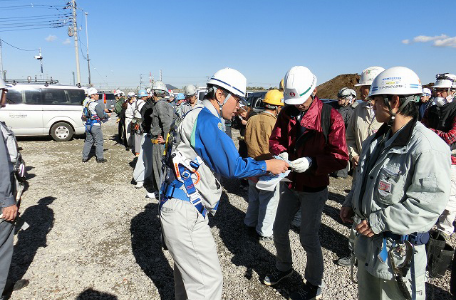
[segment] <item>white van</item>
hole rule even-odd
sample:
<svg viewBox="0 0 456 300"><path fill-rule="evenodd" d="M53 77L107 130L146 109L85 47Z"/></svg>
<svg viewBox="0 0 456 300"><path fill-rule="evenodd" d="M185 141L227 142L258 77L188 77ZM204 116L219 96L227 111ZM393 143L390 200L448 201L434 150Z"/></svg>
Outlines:
<svg viewBox="0 0 456 300"><path fill-rule="evenodd" d="M71 139L74 134L85 134L85 128L81 117L83 108L82 103L85 97L84 89L73 86L34 84L17 84L13 85L8 85L7 102L6 106L0 109L0 121L3 121L12 129L16 136L42 136L51 135L55 141L67 141Z"/></svg>

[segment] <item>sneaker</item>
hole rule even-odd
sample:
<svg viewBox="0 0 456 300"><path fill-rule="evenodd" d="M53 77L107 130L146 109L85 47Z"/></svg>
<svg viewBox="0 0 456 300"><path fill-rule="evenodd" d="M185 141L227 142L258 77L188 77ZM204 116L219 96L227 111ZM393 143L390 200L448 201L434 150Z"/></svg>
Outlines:
<svg viewBox="0 0 456 300"><path fill-rule="evenodd" d="M144 182L142 181L138 181L135 186L135 188L139 189L143 187L144 186Z"/></svg>
<svg viewBox="0 0 456 300"><path fill-rule="evenodd" d="M281 281L283 279L288 277L292 275L293 269L291 269L287 271L280 271L276 269L275 270L272 274L270 274L266 275L263 282L266 285L271 286L275 285Z"/></svg>
<svg viewBox="0 0 456 300"><path fill-rule="evenodd" d="M350 267L351 265L351 256L348 256L340 258L337 260L337 265L345 267ZM356 258L355 260L355 266L356 264Z"/></svg>
<svg viewBox="0 0 456 300"><path fill-rule="evenodd" d="M103 158L104 159L97 159L97 163L103 163L107 162L107 159Z"/></svg>
<svg viewBox="0 0 456 300"><path fill-rule="evenodd" d="M259 236L259 241L268 242L272 242L274 241L273 236L273 235L269 236Z"/></svg>
<svg viewBox="0 0 456 300"><path fill-rule="evenodd" d="M145 197L149 199L156 199L156 195L155 192L147 192Z"/></svg>
<svg viewBox="0 0 456 300"><path fill-rule="evenodd" d="M289 299L294 300L305 300L322 299L321 289L319 286L315 286L307 282L303 289L301 289L295 292L290 295Z"/></svg>

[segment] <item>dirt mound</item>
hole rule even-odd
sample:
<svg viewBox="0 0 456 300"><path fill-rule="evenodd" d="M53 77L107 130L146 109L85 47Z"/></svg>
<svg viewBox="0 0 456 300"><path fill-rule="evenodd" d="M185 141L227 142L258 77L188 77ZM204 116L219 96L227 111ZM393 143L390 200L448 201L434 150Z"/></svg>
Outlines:
<svg viewBox="0 0 456 300"><path fill-rule="evenodd" d="M360 75L356 74L341 74L330 80L324 83L317 86L317 96L321 99L337 99L337 94L340 89L344 87L352 88L356 91L357 95L357 99L359 99L359 87L353 86L359 82Z"/></svg>
<svg viewBox="0 0 456 300"><path fill-rule="evenodd" d="M337 95L339 90L344 87L352 88L356 91L357 95L357 99L361 99L360 96L360 92L359 87L353 86L358 83L361 75L355 74L341 74L326 82L317 86L317 94L318 98L323 99L337 99ZM423 85L423 88L430 88L432 91L433 82Z"/></svg>

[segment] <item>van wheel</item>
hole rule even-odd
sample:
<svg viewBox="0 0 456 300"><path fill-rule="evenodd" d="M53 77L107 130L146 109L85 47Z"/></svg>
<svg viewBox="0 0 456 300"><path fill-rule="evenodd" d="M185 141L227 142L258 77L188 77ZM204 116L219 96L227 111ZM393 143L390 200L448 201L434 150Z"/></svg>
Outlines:
<svg viewBox="0 0 456 300"><path fill-rule="evenodd" d="M73 137L74 131L71 125L65 122L58 122L51 127L51 129L50 133L53 139L58 142L64 141L68 141Z"/></svg>

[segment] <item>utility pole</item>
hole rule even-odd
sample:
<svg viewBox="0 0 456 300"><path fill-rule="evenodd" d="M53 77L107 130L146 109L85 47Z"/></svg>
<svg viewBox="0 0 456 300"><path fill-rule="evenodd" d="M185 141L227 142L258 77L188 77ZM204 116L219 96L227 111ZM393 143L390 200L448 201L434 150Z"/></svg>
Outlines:
<svg viewBox="0 0 456 300"><path fill-rule="evenodd" d="M87 55L88 71L88 78L89 86L91 86L91 75L90 66L89 49L89 44L88 31L87 18L88 14L89 13L85 12L85 17L86 29L87 47L87 52L86 50Z"/></svg>
<svg viewBox="0 0 456 300"><path fill-rule="evenodd" d="M140 80L139 89L141 89L142 83L142 74L140 74Z"/></svg>
<svg viewBox="0 0 456 300"><path fill-rule="evenodd" d="M160 70L160 81L162 81L162 70Z"/></svg>
<svg viewBox="0 0 456 300"><path fill-rule="evenodd" d="M80 70L79 61L79 57L78 38L77 17L76 12L76 4L75 0L72 0L73 18L73 30L75 45L76 65L77 77L77 81L79 85L81 82Z"/></svg>
<svg viewBox="0 0 456 300"><path fill-rule="evenodd" d="M75 83L75 75L74 71L72 71L73 81L73 85L77 85Z"/></svg>

